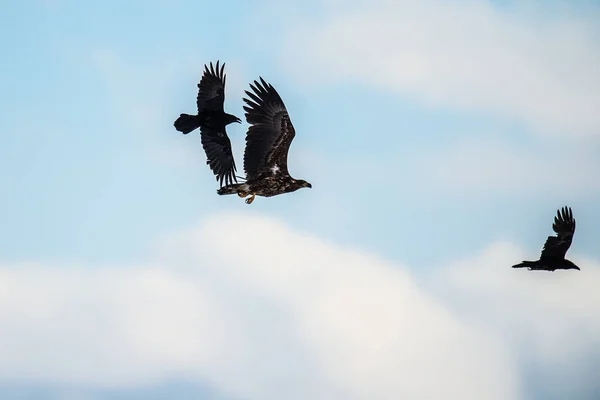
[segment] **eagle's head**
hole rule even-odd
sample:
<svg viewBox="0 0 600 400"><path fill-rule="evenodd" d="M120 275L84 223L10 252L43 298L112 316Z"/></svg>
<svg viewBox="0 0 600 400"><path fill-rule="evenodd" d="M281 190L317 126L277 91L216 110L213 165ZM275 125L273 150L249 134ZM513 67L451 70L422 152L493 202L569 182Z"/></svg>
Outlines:
<svg viewBox="0 0 600 400"><path fill-rule="evenodd" d="M297 182L300 186L301 188L305 187L308 188L312 188L312 185L308 182L304 180L297 180Z"/></svg>
<svg viewBox="0 0 600 400"><path fill-rule="evenodd" d="M304 180L300 179L293 179L289 188L292 190L290 191L295 191L299 189L307 187L308 188L312 188L312 185L308 182Z"/></svg>

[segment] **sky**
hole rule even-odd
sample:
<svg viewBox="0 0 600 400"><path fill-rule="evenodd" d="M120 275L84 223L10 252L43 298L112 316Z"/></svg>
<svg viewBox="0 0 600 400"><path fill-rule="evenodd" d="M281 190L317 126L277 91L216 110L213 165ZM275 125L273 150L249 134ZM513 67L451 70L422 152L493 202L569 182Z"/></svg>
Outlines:
<svg viewBox="0 0 600 400"><path fill-rule="evenodd" d="M600 2L444 0L173 1L79 2L71 0L30 0L0 4L0 110L0 399L197 399L214 400L337 399L412 399L542 400L600 399L600 229ZM219 196L197 132L183 136L172 127L179 113L194 113L197 87L205 62L226 62L226 111L243 118L243 93L259 75L274 86L284 100L297 133L287 159L291 176L309 181L313 188L270 198L257 198L251 206L236 196ZM571 206L578 225L568 256L582 271L534 272L509 268L524 259L537 260L558 207ZM247 122L227 126L240 173Z"/></svg>

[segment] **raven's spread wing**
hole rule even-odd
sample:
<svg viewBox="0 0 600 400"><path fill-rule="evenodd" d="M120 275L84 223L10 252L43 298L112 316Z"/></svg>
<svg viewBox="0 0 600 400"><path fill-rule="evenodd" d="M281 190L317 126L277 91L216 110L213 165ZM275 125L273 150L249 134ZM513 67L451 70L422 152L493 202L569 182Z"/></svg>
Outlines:
<svg viewBox="0 0 600 400"><path fill-rule="evenodd" d="M549 236L545 243L541 254L541 258L559 258L564 259L567 251L571 245L576 226L576 222L574 218L570 207L563 207L561 210L557 211L557 216L554 218L553 229L557 234L556 236Z"/></svg>
<svg viewBox="0 0 600 400"><path fill-rule="evenodd" d="M237 182L235 174L236 167L232 151L230 139L227 135L224 127L220 130L215 130L208 127L201 127L201 141L207 157L207 163L215 175L222 188L224 180L226 185Z"/></svg>
<svg viewBox="0 0 600 400"><path fill-rule="evenodd" d="M295 131L285 106L277 91L261 77L261 83L254 81L254 87L251 83L250 86L254 92L244 91L251 99L242 99L249 105L244 107L246 119L250 125L246 138L246 147L244 157L244 169L248 180L256 178L264 173L289 175L287 165L288 150L295 135Z"/></svg>
<svg viewBox="0 0 600 400"><path fill-rule="evenodd" d="M219 61L217 61L215 69L211 61L210 66L210 70L205 64L205 69L201 80L198 84L199 91L197 97L197 102L198 112L201 113L205 111L219 111L223 112L225 94L224 90L225 86L226 76L224 73L225 62L219 70Z"/></svg>

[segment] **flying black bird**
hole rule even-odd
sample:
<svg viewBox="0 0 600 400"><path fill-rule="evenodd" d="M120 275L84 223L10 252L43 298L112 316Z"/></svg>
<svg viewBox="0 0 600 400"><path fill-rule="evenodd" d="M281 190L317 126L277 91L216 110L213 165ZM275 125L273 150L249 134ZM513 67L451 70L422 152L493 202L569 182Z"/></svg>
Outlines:
<svg viewBox="0 0 600 400"><path fill-rule="evenodd" d="M521 263L513 266L513 268L522 268L526 267L530 270L539 270L554 271L558 269L572 269L581 270L572 262L565 259L565 255L571 244L576 226L576 222L574 218L570 207L564 207L557 212L557 216L554 218L553 229L557 234L556 236L549 236L546 241L542 250L540 259L536 261L524 261Z"/></svg>
<svg viewBox="0 0 600 400"><path fill-rule="evenodd" d="M246 175L246 182L224 186L216 192L220 195L237 194L242 197L252 196L244 201L250 205L256 196L269 197L291 192L305 187L312 188L311 184L306 181L292 178L289 174L287 164L288 150L295 135L295 131L285 106L277 91L261 77L261 83L254 81L254 85L249 84L254 93L244 91L251 99L243 98L248 106L244 106L246 119L250 126L247 133L244 157L244 168Z"/></svg>
<svg viewBox="0 0 600 400"><path fill-rule="evenodd" d="M240 118L224 112L225 87L226 77L224 73L225 62L219 70L219 61L217 61L215 69L210 62L210 71L206 65L204 72L198 87L197 103L198 115L181 114L174 123L175 128L185 135L200 127L201 141L207 157L207 162L222 187L224 182L229 184L237 181L235 174L236 168L232 152L230 140L226 132L226 125L235 122L241 123Z"/></svg>

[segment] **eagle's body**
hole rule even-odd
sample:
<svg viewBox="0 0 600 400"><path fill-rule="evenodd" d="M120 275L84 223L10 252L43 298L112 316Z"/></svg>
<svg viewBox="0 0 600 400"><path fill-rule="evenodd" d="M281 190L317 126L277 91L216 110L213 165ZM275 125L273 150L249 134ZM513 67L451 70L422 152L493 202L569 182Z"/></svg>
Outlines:
<svg viewBox="0 0 600 400"><path fill-rule="evenodd" d="M219 61L216 62L216 70L210 62L210 71L206 65L204 72L198 87L197 103L198 115L181 114L174 123L175 128L183 134L187 134L200 127L201 142L207 157L207 163L221 185L237 182L235 175L236 168L232 152L230 140L226 132L226 126L232 122L242 122L238 117L224 112L225 87L226 77L224 71L225 63L219 68Z"/></svg>
<svg viewBox="0 0 600 400"><path fill-rule="evenodd" d="M572 269L580 270L580 268L573 263L565 258L567 252L571 245L576 226L576 222L573 216L571 208L564 207L558 211L553 224L553 230L558 234L555 236L549 236L545 243L539 260L535 261L524 261L519 264L513 266L513 268L527 268L530 270L536 270L555 271L559 269L567 270Z"/></svg>
<svg viewBox="0 0 600 400"><path fill-rule="evenodd" d="M292 178L289 174L287 166L288 151L295 134L295 130L285 106L277 91L260 77L261 83L254 81L254 85L250 85L254 93L246 91L250 99L244 98L248 106L244 106L246 119L250 125L246 138L246 146L244 156L244 169L246 173L246 182L226 185L217 191L218 195L237 194L241 197L252 196L246 200L246 204L251 204L256 196L270 197L295 191L304 187L312 188L311 184L303 180Z"/></svg>
<svg viewBox="0 0 600 400"><path fill-rule="evenodd" d="M252 195L256 196L269 197L292 192L304 187L308 187L307 182L289 177L275 176L264 176L252 181L247 181L243 183L233 184L223 187L218 190L218 195L233 194L237 194L241 197L246 197Z"/></svg>

